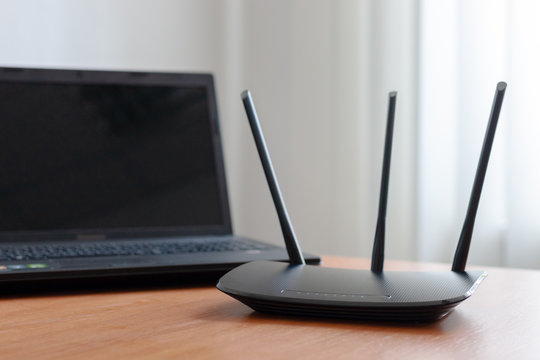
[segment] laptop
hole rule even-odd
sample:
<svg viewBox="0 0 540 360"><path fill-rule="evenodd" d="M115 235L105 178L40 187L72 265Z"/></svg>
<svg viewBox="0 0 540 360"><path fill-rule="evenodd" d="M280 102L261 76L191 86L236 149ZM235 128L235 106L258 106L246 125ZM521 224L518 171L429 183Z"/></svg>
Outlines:
<svg viewBox="0 0 540 360"><path fill-rule="evenodd" d="M148 276L154 278L169 275L215 274L216 278L221 274L245 262L262 259L289 261L285 249L255 240L233 235L228 198L213 77L209 74L0 68L0 283L68 279L94 279ZM319 263L321 258L312 254L304 254L308 263Z"/></svg>

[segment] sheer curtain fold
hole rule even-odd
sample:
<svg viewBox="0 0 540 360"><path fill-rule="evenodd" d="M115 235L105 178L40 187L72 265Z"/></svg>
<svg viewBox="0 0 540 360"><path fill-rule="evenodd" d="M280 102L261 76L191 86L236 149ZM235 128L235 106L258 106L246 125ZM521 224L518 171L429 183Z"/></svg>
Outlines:
<svg viewBox="0 0 540 360"><path fill-rule="evenodd" d="M540 190L540 168L536 159L540 154L540 146L538 141L540 112L535 103L537 91L534 86L540 79L540 72L537 65L540 60L540 38L534 35L540 32L536 16L540 10L537 2L499 0L495 1L458 1L449 3L421 1L421 61L419 97L420 101L420 170L418 176L420 186L419 199L420 259L446 261L450 259L446 252L457 239L464 215L496 83L501 80L508 81L508 86L478 214L469 261L477 264L540 268ZM444 193L435 196L434 183L444 185ZM446 101L445 105L439 106L439 101Z"/></svg>

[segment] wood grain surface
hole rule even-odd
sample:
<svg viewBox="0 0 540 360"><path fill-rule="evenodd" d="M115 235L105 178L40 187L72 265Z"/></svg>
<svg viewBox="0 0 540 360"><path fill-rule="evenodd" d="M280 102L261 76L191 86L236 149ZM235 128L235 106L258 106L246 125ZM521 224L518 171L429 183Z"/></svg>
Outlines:
<svg viewBox="0 0 540 360"><path fill-rule="evenodd" d="M490 274L473 295L442 320L429 324L399 324L278 317L260 314L220 292L213 286L181 285L169 288L122 291L102 291L94 293L46 294L27 296L5 296L0 299L0 359L286 359L509 359L540 359L540 271L491 268L483 268ZM368 260L329 256L324 258L325 266L369 269ZM386 269L414 270L432 270L449 269L449 265L389 261Z"/></svg>

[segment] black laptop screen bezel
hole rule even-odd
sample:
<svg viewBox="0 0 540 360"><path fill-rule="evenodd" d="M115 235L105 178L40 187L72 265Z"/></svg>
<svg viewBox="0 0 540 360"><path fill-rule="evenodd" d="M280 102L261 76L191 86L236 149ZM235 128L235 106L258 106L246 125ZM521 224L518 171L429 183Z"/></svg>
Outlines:
<svg viewBox="0 0 540 360"><path fill-rule="evenodd" d="M186 226L176 227L172 226L160 227L70 229L33 231L0 231L0 242L36 241L52 239L57 240L73 240L122 238L126 239L185 236L222 235L232 234L232 224L227 189L215 89L213 75L208 73L184 73L100 70L60 69L28 68L0 67L0 82L17 82L51 84L68 84L119 85L197 87L205 89L207 97L210 126L212 134L213 151L218 188L219 204L223 223L218 225L198 226Z"/></svg>

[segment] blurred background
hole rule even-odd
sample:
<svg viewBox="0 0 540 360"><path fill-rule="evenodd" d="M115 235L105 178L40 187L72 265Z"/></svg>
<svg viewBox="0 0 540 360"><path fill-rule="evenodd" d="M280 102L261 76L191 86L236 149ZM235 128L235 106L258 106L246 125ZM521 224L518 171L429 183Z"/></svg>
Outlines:
<svg viewBox="0 0 540 360"><path fill-rule="evenodd" d="M281 245L282 237L240 99L240 92L247 87L252 91L287 206L303 249L318 253L370 257L377 211L388 91L397 90L398 95L387 221L387 258L426 261L450 262L459 236L497 81L509 82L479 209L469 260L469 264L540 268L540 107L536 104L540 79L540 2L507 0L461 1L397 0L92 0L0 0L0 66L13 66L189 72L212 72L216 78L227 174L235 232Z"/></svg>

